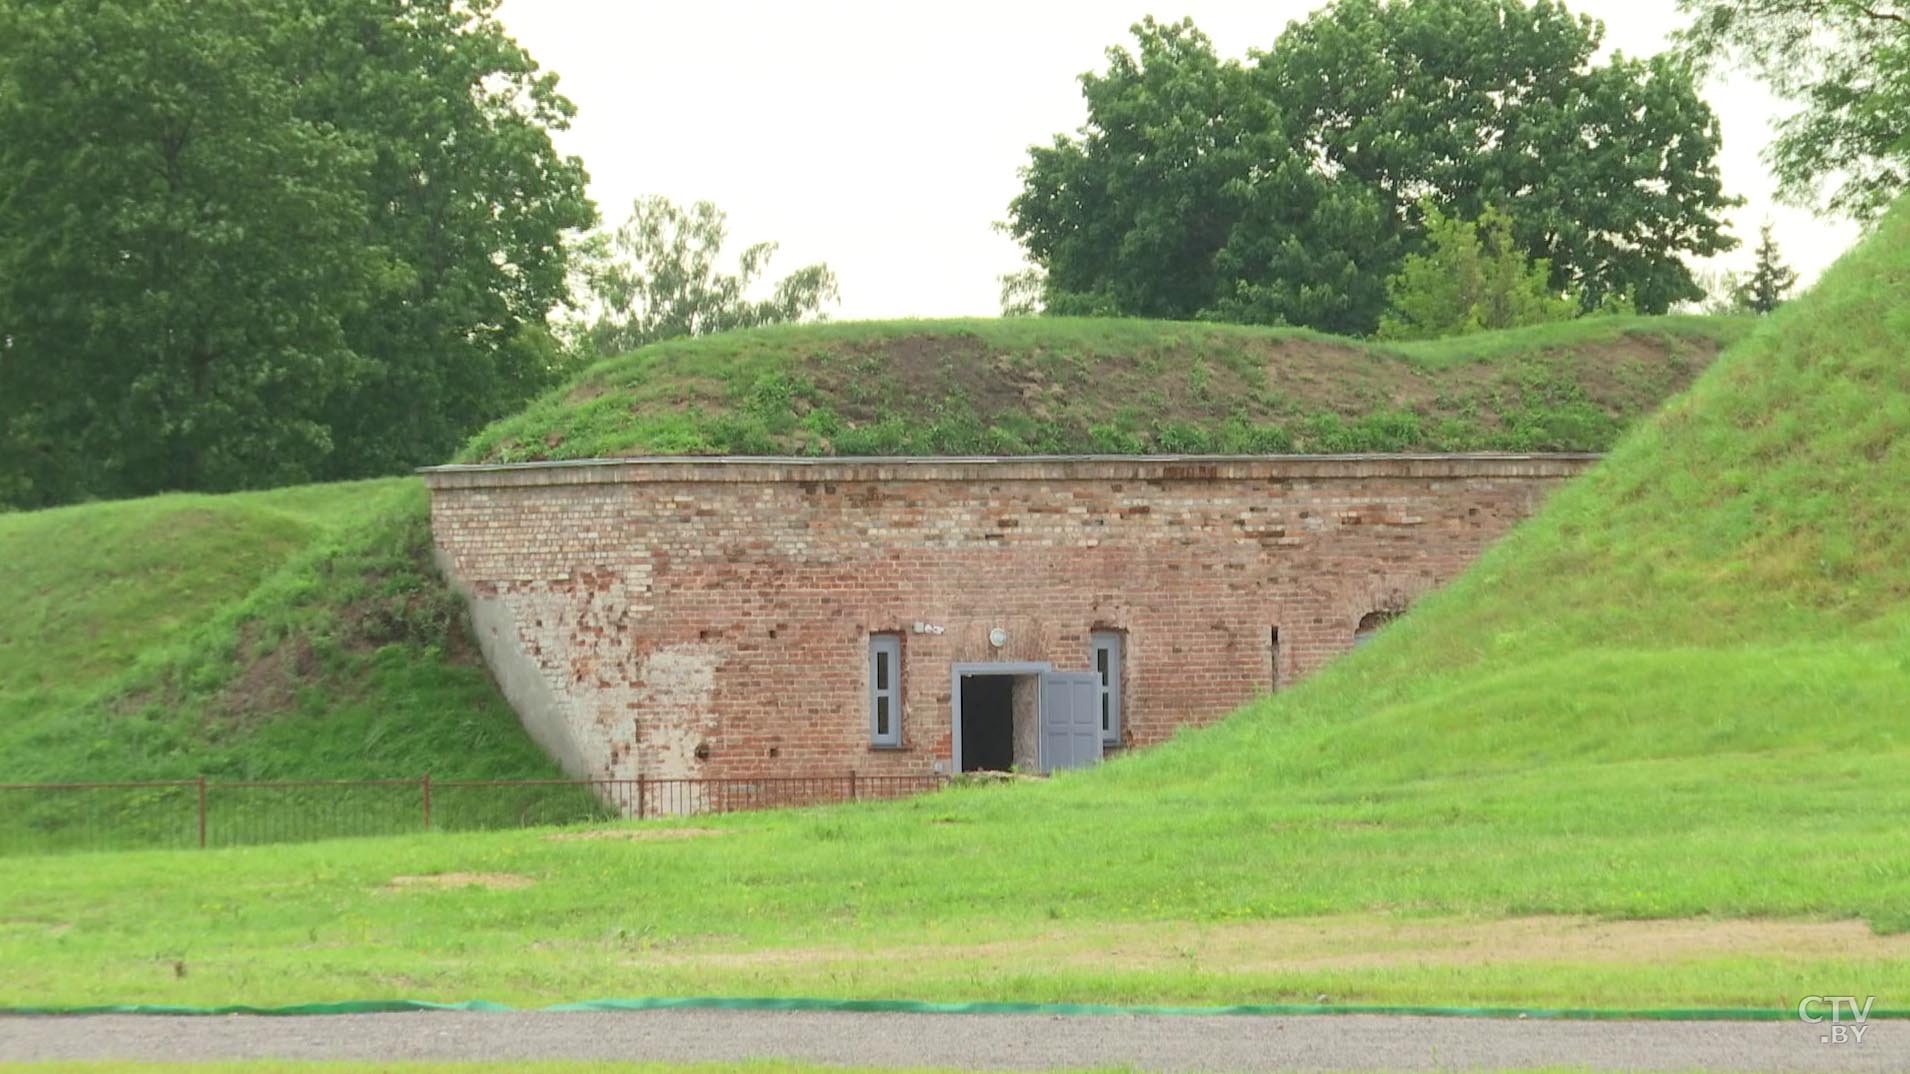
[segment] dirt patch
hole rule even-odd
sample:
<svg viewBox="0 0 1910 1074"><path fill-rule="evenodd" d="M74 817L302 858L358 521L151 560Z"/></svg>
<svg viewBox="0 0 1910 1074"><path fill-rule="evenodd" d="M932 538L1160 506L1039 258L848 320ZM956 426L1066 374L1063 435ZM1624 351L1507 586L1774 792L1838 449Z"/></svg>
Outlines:
<svg viewBox="0 0 1910 1074"><path fill-rule="evenodd" d="M611 387L599 379L589 379L579 383L569 390L564 397L565 403L571 405L583 405L610 393Z"/></svg>
<svg viewBox="0 0 1910 1074"><path fill-rule="evenodd" d="M956 396L983 417L1012 410L1023 410L1041 392L1041 378L1009 356L993 354L979 337L968 333L904 335L851 344L808 370L820 393L843 417L853 421L874 421L897 414L896 404L907 402L901 413L922 413L924 408ZM868 389L879 384L879 392Z"/></svg>
<svg viewBox="0 0 1910 1074"><path fill-rule="evenodd" d="M320 663L308 637L297 635L281 639L267 651L263 650L259 624L254 621L241 626L235 660L241 670L220 690L212 709L226 723L243 727L256 725L293 706L299 686L314 679Z"/></svg>
<svg viewBox="0 0 1910 1074"><path fill-rule="evenodd" d="M1560 371L1580 384L1590 397L1608 406L1631 411L1648 409L1685 388L1722 350L1719 341L1706 337L1661 336L1630 331L1614 339L1589 343L1567 351L1547 352L1545 357L1556 363Z"/></svg>
<svg viewBox="0 0 1910 1074"><path fill-rule="evenodd" d="M449 872L445 873L395 876L379 890L388 892L478 887L493 890L518 890L531 886L535 881L521 874Z"/></svg>
<svg viewBox="0 0 1910 1074"><path fill-rule="evenodd" d="M1350 419L1382 411L1411 411L1432 419L1469 412L1487 429L1497 428L1494 400L1515 397L1534 376L1577 386L1589 400L1615 416L1641 413L1685 386L1717 355L1718 343L1707 338L1631 331L1615 337L1505 360L1461 361L1432 370L1407 359L1345 343L1303 337L1227 339L1172 338L1131 352L1087 354L1049 361L1032 352L996 353L974 334L920 334L857 342L809 365L820 395L850 421L872 421L900 414L924 414L946 399L959 398L985 423L1010 414L1082 424L1111 419L1122 407L1142 406L1151 422L1209 424L1237 414L1258 421L1284 422L1325 411Z"/></svg>
<svg viewBox="0 0 1910 1074"><path fill-rule="evenodd" d="M1287 401L1295 409L1312 412L1327 411L1351 417L1379 410L1429 410L1442 394L1464 394L1496 378L1496 367L1486 363L1466 363L1431 374L1405 360L1317 339L1266 340L1256 346L1264 372L1266 390L1276 399Z"/></svg>
<svg viewBox="0 0 1910 1074"><path fill-rule="evenodd" d="M1798 960L1910 958L1910 934L1878 935L1860 921L1831 922L1697 919L1609 921L1580 917L1526 917L1496 920L1338 917L1199 926L1180 923L1082 926L979 944L918 943L911 948L911 957L1001 966L1024 963L1138 970L1194 965L1213 972L1266 972L1515 963L1634 964L1749 957ZM890 956L878 951L825 947L672 953L660 959L671 964L725 966L849 965Z"/></svg>
<svg viewBox="0 0 1910 1074"><path fill-rule="evenodd" d="M18 919L0 919L0 933L11 931L38 933L48 936L61 936L71 931L73 926L70 922L27 918Z"/></svg>
<svg viewBox="0 0 1910 1074"><path fill-rule="evenodd" d="M615 840L620 841L667 841L725 834L721 830L702 828L608 828L558 832L545 836L545 840L558 842Z"/></svg>

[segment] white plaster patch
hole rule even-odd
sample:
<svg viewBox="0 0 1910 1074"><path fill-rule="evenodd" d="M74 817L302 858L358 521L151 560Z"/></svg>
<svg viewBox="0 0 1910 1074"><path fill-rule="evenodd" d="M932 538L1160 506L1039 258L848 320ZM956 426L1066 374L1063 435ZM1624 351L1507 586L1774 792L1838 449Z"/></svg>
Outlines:
<svg viewBox="0 0 1910 1074"><path fill-rule="evenodd" d="M694 752L716 730L717 720L712 701L716 671L726 655L720 646L705 644L682 644L658 648L639 663L635 695L641 736L638 748L644 774L649 778L668 779L697 778L700 767Z"/></svg>

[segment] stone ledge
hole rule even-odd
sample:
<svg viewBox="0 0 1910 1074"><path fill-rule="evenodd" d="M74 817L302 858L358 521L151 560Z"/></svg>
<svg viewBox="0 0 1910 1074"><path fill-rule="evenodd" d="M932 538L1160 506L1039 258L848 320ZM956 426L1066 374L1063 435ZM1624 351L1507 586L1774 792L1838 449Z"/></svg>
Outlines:
<svg viewBox="0 0 1910 1074"><path fill-rule="evenodd" d="M506 464L435 466L418 470L432 490L644 483L763 483L941 481L1076 481L1363 479L1569 478L1584 472L1604 456L1590 453L1468 454L1095 456L935 457L648 457Z"/></svg>

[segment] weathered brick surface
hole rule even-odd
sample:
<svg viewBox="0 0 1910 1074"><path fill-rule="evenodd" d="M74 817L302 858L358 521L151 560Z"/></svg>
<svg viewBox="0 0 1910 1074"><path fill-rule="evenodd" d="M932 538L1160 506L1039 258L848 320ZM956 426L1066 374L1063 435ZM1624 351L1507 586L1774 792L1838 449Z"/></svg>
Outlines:
<svg viewBox="0 0 1910 1074"><path fill-rule="evenodd" d="M593 774L623 778L926 773L951 756L950 663L1037 660L1061 669L1087 669L1091 630L1125 631L1124 703L1128 744L1158 743L1180 725L1210 721L1274 685L1272 631L1278 627L1278 682L1286 686L1350 645L1355 625L1370 611L1399 609L1459 572L1558 484L1592 463L1581 455L1222 459L864 460L639 460L525 467L451 467L428 471L435 538L445 564L477 600L501 602ZM903 748L871 749L868 740L866 646L871 631L904 635ZM999 650L987 638L994 626L1009 636Z"/></svg>

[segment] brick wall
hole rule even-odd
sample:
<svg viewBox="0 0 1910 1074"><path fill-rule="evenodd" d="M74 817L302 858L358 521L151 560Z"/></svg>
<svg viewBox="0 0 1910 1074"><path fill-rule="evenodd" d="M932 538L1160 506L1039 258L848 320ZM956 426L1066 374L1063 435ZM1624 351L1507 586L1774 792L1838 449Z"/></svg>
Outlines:
<svg viewBox="0 0 1910 1074"><path fill-rule="evenodd" d="M1179 725L1211 721L1274 685L1276 627L1279 684L1288 685L1351 645L1355 625L1369 612L1398 609L1457 574L1559 483L1592 464L1587 456L1404 456L1392 457L956 460L635 460L513 467L445 467L426 471L440 561L472 600L492 665L540 739L565 738L570 766L592 776L665 778L928 773L951 756L950 664L1007 661L1087 669L1091 630L1124 631L1124 735L1129 746L1160 742ZM869 746L867 636L874 631L903 634L902 747Z"/></svg>

